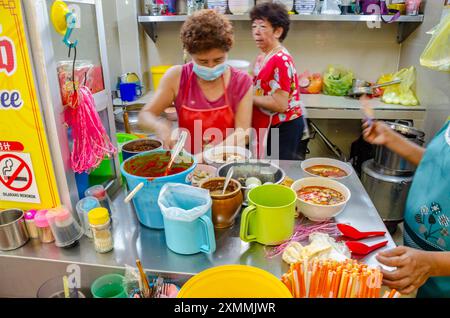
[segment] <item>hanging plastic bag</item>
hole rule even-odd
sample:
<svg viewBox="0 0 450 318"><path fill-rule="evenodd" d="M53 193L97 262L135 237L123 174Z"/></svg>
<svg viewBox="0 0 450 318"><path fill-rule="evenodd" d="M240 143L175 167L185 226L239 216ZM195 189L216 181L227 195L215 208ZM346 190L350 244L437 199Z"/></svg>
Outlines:
<svg viewBox="0 0 450 318"><path fill-rule="evenodd" d="M421 65L437 71L450 72L450 45L449 41L450 35L450 14L448 14L441 22L433 32L432 38L421 55L420 60Z"/></svg>
<svg viewBox="0 0 450 318"><path fill-rule="evenodd" d="M341 67L330 66L328 70L324 75L323 80L323 90L324 94L328 95L341 96L346 96L348 92L352 86L353 76L352 72Z"/></svg>
<svg viewBox="0 0 450 318"><path fill-rule="evenodd" d="M187 185L175 183L166 183L161 190L158 199L158 204L164 217L169 219L188 222L191 222L205 214L211 209L212 201L208 190Z"/></svg>
<svg viewBox="0 0 450 318"><path fill-rule="evenodd" d="M401 83L385 87L384 92L382 97L382 101L389 104L397 104L407 106L414 106L419 104L418 100L413 92L413 88L415 80L415 69L412 65L410 68L405 68L394 74L393 80L400 79Z"/></svg>
<svg viewBox="0 0 450 318"><path fill-rule="evenodd" d="M78 173L89 172L99 166L105 157L109 158L117 152L109 137L96 109L94 99L92 94L88 87L81 85L78 90L74 91L70 97L70 104L66 107L64 112L66 124L72 128L73 146L71 154L71 166L73 171Z"/></svg>
<svg viewBox="0 0 450 318"><path fill-rule="evenodd" d="M305 72L299 75L299 87L300 93L305 94L318 94L322 91L323 82L321 74L319 73L310 74L309 71L305 71Z"/></svg>

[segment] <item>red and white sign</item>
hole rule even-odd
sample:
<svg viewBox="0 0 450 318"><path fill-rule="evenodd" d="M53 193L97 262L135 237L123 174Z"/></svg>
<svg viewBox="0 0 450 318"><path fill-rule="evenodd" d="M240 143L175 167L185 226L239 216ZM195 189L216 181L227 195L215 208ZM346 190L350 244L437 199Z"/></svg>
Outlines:
<svg viewBox="0 0 450 318"><path fill-rule="evenodd" d="M32 164L30 154L26 153L4 152L0 152L0 200L9 201L33 203L40 203L40 199Z"/></svg>

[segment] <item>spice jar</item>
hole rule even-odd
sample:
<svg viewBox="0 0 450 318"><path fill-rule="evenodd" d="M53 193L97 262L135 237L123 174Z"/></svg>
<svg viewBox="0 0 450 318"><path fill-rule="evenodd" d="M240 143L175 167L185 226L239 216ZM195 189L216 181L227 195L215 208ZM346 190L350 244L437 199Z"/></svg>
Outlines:
<svg viewBox="0 0 450 318"><path fill-rule="evenodd" d="M39 237L37 227L36 227L34 219L37 212L37 210L28 210L30 211L26 212L24 217L27 230L30 238L35 239L36 239Z"/></svg>
<svg viewBox="0 0 450 318"><path fill-rule="evenodd" d="M111 215L111 208L110 199L103 185L96 185L89 188L85 191L85 196L91 196L95 197L99 201L100 205L108 210L109 215Z"/></svg>
<svg viewBox="0 0 450 318"><path fill-rule="evenodd" d="M49 210L46 216L54 237L55 237L55 246L67 248L72 247L76 245L83 234L81 227L73 217L70 211L64 207L60 207L53 209Z"/></svg>
<svg viewBox="0 0 450 318"><path fill-rule="evenodd" d="M105 253L111 251L113 248L113 240L110 223L110 218L107 209L101 207L92 209L88 214L89 223L91 227L94 239L95 250L100 253Z"/></svg>
<svg viewBox="0 0 450 318"><path fill-rule="evenodd" d="M91 210L95 208L100 207L100 203L99 202L96 198L91 196L87 196L79 201L76 205L76 209L79 217L82 228L83 228L84 234L90 238L93 238L92 231L90 227L88 218L88 214Z"/></svg>
<svg viewBox="0 0 450 318"><path fill-rule="evenodd" d="M38 235L39 240L43 243L50 243L54 241L55 240L48 222L46 215L48 211L46 210L40 210L38 211L37 211L34 218L34 222L37 229Z"/></svg>

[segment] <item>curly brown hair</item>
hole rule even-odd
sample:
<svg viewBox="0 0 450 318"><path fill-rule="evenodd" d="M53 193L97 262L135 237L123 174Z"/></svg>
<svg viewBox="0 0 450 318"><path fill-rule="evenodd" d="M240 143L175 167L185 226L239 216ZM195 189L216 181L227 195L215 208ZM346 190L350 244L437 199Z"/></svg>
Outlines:
<svg viewBox="0 0 450 318"><path fill-rule="evenodd" d="M186 49L188 53L193 54L208 51L212 49L220 49L226 52L230 50L234 42L233 27L231 23L227 18L213 10L209 9L197 11L185 21L181 29L180 35L184 49Z"/></svg>

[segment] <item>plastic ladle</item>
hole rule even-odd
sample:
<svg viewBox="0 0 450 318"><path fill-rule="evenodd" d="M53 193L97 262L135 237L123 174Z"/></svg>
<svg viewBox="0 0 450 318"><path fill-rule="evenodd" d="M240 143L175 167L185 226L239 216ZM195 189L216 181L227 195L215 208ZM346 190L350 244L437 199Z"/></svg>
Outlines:
<svg viewBox="0 0 450 318"><path fill-rule="evenodd" d="M222 191L222 195L224 195L231 179L234 171L233 167L231 167L228 171L226 177L223 190Z"/></svg>
<svg viewBox="0 0 450 318"><path fill-rule="evenodd" d="M383 236L384 236L386 232L382 231L362 232L351 226L346 224L337 224L337 227L342 234L346 237L357 240L370 237Z"/></svg>
<svg viewBox="0 0 450 318"><path fill-rule="evenodd" d="M362 255L366 255L384 246L389 242L387 240L382 242L369 246L361 242L355 241L349 241L345 243L349 249L352 253L353 254Z"/></svg>

